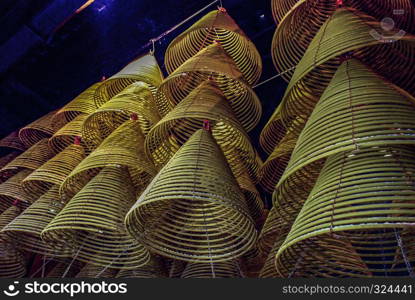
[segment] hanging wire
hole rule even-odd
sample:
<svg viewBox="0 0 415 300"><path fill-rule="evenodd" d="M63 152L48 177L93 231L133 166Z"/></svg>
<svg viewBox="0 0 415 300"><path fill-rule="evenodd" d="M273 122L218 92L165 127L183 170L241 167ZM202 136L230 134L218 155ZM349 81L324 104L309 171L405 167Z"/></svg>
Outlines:
<svg viewBox="0 0 415 300"><path fill-rule="evenodd" d="M295 66L292 67L277 74L257 84L252 87L255 88L256 88L268 82L281 76L290 71L294 70L297 67Z"/></svg>
<svg viewBox="0 0 415 300"><path fill-rule="evenodd" d="M400 249L407 269L410 277L413 278L415 278L415 273L414 275L413 269L409 260L406 254L406 252L403 245L401 237L395 227L394 230L394 231L397 242Z"/></svg>

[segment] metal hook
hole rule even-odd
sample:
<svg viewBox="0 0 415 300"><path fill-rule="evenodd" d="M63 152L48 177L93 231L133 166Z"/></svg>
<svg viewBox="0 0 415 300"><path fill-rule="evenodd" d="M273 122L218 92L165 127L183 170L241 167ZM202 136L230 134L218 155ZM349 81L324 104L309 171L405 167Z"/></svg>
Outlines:
<svg viewBox="0 0 415 300"><path fill-rule="evenodd" d="M149 53L152 55L154 55L155 51L155 39L151 39L150 41L152 44L152 48Z"/></svg>

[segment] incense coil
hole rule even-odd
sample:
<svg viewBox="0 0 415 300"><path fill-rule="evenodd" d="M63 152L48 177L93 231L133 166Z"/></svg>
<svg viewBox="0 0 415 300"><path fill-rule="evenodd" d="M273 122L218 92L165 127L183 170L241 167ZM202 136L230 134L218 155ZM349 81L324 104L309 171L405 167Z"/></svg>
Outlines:
<svg viewBox="0 0 415 300"><path fill-rule="evenodd" d="M74 250L65 245L62 241L58 241L52 244L43 242L40 237L41 232L58 213L62 209L63 205L60 201L59 192L59 186L55 185L37 200L17 217L3 228L1 232L7 234L15 243L17 248L30 252L41 254L48 257L68 257L72 256Z"/></svg>
<svg viewBox="0 0 415 300"><path fill-rule="evenodd" d="M16 201L17 201L20 208L25 208L32 201L31 196L25 193L21 186L22 182L33 170L22 170L17 173L9 178L4 182L0 184L0 212L4 211Z"/></svg>
<svg viewBox="0 0 415 300"><path fill-rule="evenodd" d="M73 195L82 188L83 184L98 173L103 168L107 166L127 166L137 192L144 188L156 173L155 167L147 158L144 152L144 137L141 131L139 122L135 120L129 120L119 127L109 136L72 171L63 182L61 188L61 195L69 197Z"/></svg>
<svg viewBox="0 0 415 300"><path fill-rule="evenodd" d="M126 167L105 167L74 196L42 232L42 238L45 242L68 241L72 247L77 249L75 257L81 261L103 266L109 266L115 269L133 269L141 266L148 262L149 254L147 250L128 235L123 225L124 216L135 200L135 192Z"/></svg>
<svg viewBox="0 0 415 300"><path fill-rule="evenodd" d="M32 146L41 140L45 138L49 138L50 136L54 134L56 128L53 127L52 119L57 111L52 111L22 128L20 129L18 134L21 141L27 148Z"/></svg>
<svg viewBox="0 0 415 300"><path fill-rule="evenodd" d="M110 268L105 268L105 267L92 264L91 265L90 263L85 265L75 277L76 278L115 278L119 270Z"/></svg>
<svg viewBox="0 0 415 300"><path fill-rule="evenodd" d="M80 145L72 144L66 148L30 174L22 183L22 187L28 195L39 196L45 193L54 185L61 185L66 178L77 165L84 159L85 155L84 148Z"/></svg>
<svg viewBox="0 0 415 300"><path fill-rule="evenodd" d="M204 122L208 120L212 129L212 135L221 148L233 172L236 177L240 176L247 171L252 179L256 182L259 166L256 160L255 151L251 144L248 136L234 115L222 93L211 81L206 81L195 89L157 124L151 129L145 141L146 151L147 155L152 158L156 166L160 167L164 165L190 137L195 132L204 126Z"/></svg>
<svg viewBox="0 0 415 300"><path fill-rule="evenodd" d="M19 152L15 151L12 152L0 158L0 183L4 182L6 180L11 176L12 176L14 172L9 171L9 172L5 170L3 172L1 169L10 162L16 158L19 154Z"/></svg>
<svg viewBox="0 0 415 300"><path fill-rule="evenodd" d="M302 0L272 0L271 3L271 9L274 20L274 22L278 25L284 17L298 2L302 2Z"/></svg>
<svg viewBox="0 0 415 300"><path fill-rule="evenodd" d="M182 278L205 278L203 279L212 278L240 278L245 277L241 272L238 260L229 260L231 261L220 262L209 264L211 263L188 263L185 268L181 277Z"/></svg>
<svg viewBox="0 0 415 300"><path fill-rule="evenodd" d="M21 151L25 151L27 147L23 144L18 135L18 131L13 131L15 132L12 132L8 135L0 140L0 147L10 148Z"/></svg>
<svg viewBox="0 0 415 300"><path fill-rule="evenodd" d="M166 264L167 268L169 271L169 278L180 278L187 264L187 262L179 260L169 259L165 259Z"/></svg>
<svg viewBox="0 0 415 300"><path fill-rule="evenodd" d="M151 257L150 261L146 264L140 267L133 269L124 270L120 270L116 277L117 278L167 278L166 273L164 267L160 258L152 257Z"/></svg>
<svg viewBox="0 0 415 300"><path fill-rule="evenodd" d="M259 183L264 189L266 191L270 193L274 191L275 187L282 175L289 161L292 152L295 146L297 140L295 135L289 132L281 140L274 150L265 162L259 172Z"/></svg>
<svg viewBox="0 0 415 300"><path fill-rule="evenodd" d="M287 167L278 184L274 193L274 202L281 201L289 203L294 208L299 210L307 196L308 188L312 187L325 158L339 152L357 150L365 147L400 144L413 145L415 141L415 121L413 117L415 108L408 94L402 94L391 84L385 81L356 60L348 60L341 65L315 108L299 138ZM302 182L303 190L296 189L296 183Z"/></svg>
<svg viewBox="0 0 415 300"><path fill-rule="evenodd" d="M239 70L243 73L246 80L251 86L259 80L262 70L262 63L260 55L255 46L229 15L222 9L209 12L185 31L174 39L169 45L165 54L165 62L168 73L171 73L184 63L188 59L196 55L198 51L214 42L219 42L234 61Z"/></svg>
<svg viewBox="0 0 415 300"><path fill-rule="evenodd" d="M75 138L82 137L82 127L85 120L89 115L81 113L72 120L67 123L52 136L49 140L49 144L50 148L54 150L55 153L58 153L64 150L65 148L74 143Z"/></svg>
<svg viewBox="0 0 415 300"><path fill-rule="evenodd" d="M14 171L18 170L22 168L29 169L33 170L36 169L42 165L53 156L53 152L51 150L48 145L48 139L43 139L38 142L22 153L9 163L0 170L1 172L8 171Z"/></svg>
<svg viewBox="0 0 415 300"><path fill-rule="evenodd" d="M76 276L80 271L82 268L82 263L75 260L76 261L70 262L59 262L49 271L45 277L46 278L72 278Z"/></svg>
<svg viewBox="0 0 415 300"><path fill-rule="evenodd" d="M4 233L4 227L8 224L21 213L22 209L20 207L13 205L11 205L5 210L0 214L0 243L11 243L12 239Z"/></svg>
<svg viewBox="0 0 415 300"><path fill-rule="evenodd" d="M95 106L98 108L106 102L126 88L128 86L135 82L141 81L148 84L153 93L155 93L155 91L161 83L163 79L163 75L153 54L147 54L137 59L130 63L117 73L103 82L96 90L94 97Z"/></svg>
<svg viewBox="0 0 415 300"><path fill-rule="evenodd" d="M293 115L301 119L304 124L321 95L331 80L338 67L342 62L342 55L352 52L353 57L357 58L368 65L379 74L385 76L401 88L405 89L410 93L415 94L413 83L415 79L414 75L407 67L414 59L411 55L415 49L415 36L407 35L392 43L385 43L384 41L375 39L371 34L371 30L381 31L379 22L364 14L352 9L339 9L333 15L322 27L316 35L296 68L283 99L281 113L283 122L291 119ZM303 125L296 129L297 133L302 129ZM384 63L392 60L393 64Z"/></svg>
<svg viewBox="0 0 415 300"><path fill-rule="evenodd" d="M90 149L94 148L117 128L126 121L135 116L139 122L143 133L147 134L151 127L160 120L150 87L145 82L136 82L128 86L109 101L104 104L88 117L85 121L82 132L83 138Z"/></svg>
<svg viewBox="0 0 415 300"><path fill-rule="evenodd" d="M96 108L94 100L94 96L96 89L102 84L99 82L94 84L89 87L76 97L60 109L58 110L52 120L54 124L55 123L61 124L65 124L73 120L78 116L84 114L90 114L94 112Z"/></svg>
<svg viewBox="0 0 415 300"><path fill-rule="evenodd" d="M127 214L125 221L126 227L130 234L154 252L170 258L193 262L217 262L229 260L241 256L251 248L256 239L256 230L243 196L221 150L209 132L201 129L194 134L159 172Z"/></svg>
<svg viewBox="0 0 415 300"><path fill-rule="evenodd" d="M244 276L244 277L253 278L257 278L261 269L261 267L264 263L264 258L262 257L256 244L254 244L256 245L250 249L240 260L241 272Z"/></svg>
<svg viewBox="0 0 415 300"><path fill-rule="evenodd" d="M400 146L377 146L354 152L337 153L328 158L312 191L306 201L276 257L278 271L284 276L293 271L297 259L302 258L295 276L359 276L382 276L383 269L379 270L379 265L388 266L388 276L398 276L407 271L403 257L399 257L399 246L394 235L403 233L403 240L410 243L405 243L407 260L413 264L415 259L413 246L413 225L415 218L415 187L413 179L415 168L414 152L411 147ZM385 251L396 254L393 258L389 256L385 258Z"/></svg>
<svg viewBox="0 0 415 300"><path fill-rule="evenodd" d="M210 79L214 81L222 92L232 108L236 117L247 131L253 129L258 123L262 113L262 108L259 100L255 93L246 81L244 80L243 75L238 69L231 58L217 42L206 47L185 62L166 78L160 86L157 92L156 101L161 115L164 116L193 91L197 87L203 82Z"/></svg>

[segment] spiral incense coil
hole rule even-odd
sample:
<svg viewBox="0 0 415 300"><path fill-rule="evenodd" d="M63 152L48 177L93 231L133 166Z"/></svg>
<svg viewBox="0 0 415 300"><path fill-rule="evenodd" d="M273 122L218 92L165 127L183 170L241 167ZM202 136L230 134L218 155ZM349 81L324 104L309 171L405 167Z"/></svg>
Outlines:
<svg viewBox="0 0 415 300"><path fill-rule="evenodd" d="M81 113L72 120L67 123L52 136L49 140L49 144L51 149L53 149L56 154L62 151L67 147L72 144L73 144L76 137L82 137L82 127L86 118L88 117L88 114Z"/></svg>
<svg viewBox="0 0 415 300"><path fill-rule="evenodd" d="M195 89L181 102L158 123L152 128L147 137L145 142L147 156L152 157L156 166L163 166L190 137L193 133L203 127L204 122L208 120L211 124L213 136L221 148L233 172L236 177L240 176L247 171L253 180L256 181L259 166L255 156L255 151L251 144L247 135L234 115L222 93L211 81L205 81Z"/></svg>
<svg viewBox="0 0 415 300"><path fill-rule="evenodd" d="M274 245L270 251L260 271L258 278L279 278L283 277L278 272L275 265L275 255L278 251L279 247L281 246L284 241L286 235L287 234L278 236L276 240Z"/></svg>
<svg viewBox="0 0 415 300"><path fill-rule="evenodd" d="M322 27L314 38L301 60L298 64L282 101L282 120L289 119L294 115L302 118L304 124L319 98L331 80L342 60L342 56L353 51L353 56L369 66L379 74L388 78L393 82L410 93L415 94L415 87L413 83L415 79L413 72L407 66L413 63L415 58L411 56L415 48L415 37L408 34L396 41L387 43L383 40L374 38L371 33L371 29L381 31L380 24L370 17L352 9L338 9L333 15ZM296 131L302 130L301 126Z"/></svg>
<svg viewBox="0 0 415 300"><path fill-rule="evenodd" d="M250 249L240 260L240 264L241 272L244 276L244 277L253 278L258 278L259 273L263 264L264 264L264 259L261 255L257 245L256 245Z"/></svg>
<svg viewBox="0 0 415 300"><path fill-rule="evenodd" d="M59 186L55 185L37 200L17 217L7 225L3 229L1 232L7 234L12 238L18 248L26 251L44 255L48 257L69 257L73 255L73 250L60 241L53 243L46 243L41 240L40 237L41 232L58 213L62 209L63 205L60 201L59 194Z"/></svg>
<svg viewBox="0 0 415 300"><path fill-rule="evenodd" d="M168 277L171 278L180 278L187 264L187 262L179 260L169 259L165 259L166 266L169 271Z"/></svg>
<svg viewBox="0 0 415 300"><path fill-rule="evenodd" d="M30 195L27 195L22 188L22 182L33 170L22 170L12 176L4 182L0 184L0 212L4 211L16 201L17 201L20 208L24 208L28 206L31 201L33 201Z"/></svg>
<svg viewBox="0 0 415 300"><path fill-rule="evenodd" d="M322 161L329 156L339 152L354 150L366 147L399 144L413 145L415 141L415 120L413 116L415 108L408 94L403 95L391 84L385 81L356 60L348 60L341 65L315 108L299 138L288 165L277 186L274 196L274 202L280 200L288 203L296 209L300 209L308 191L305 187L312 187L322 165ZM295 188L301 181L302 189Z"/></svg>
<svg viewBox="0 0 415 300"><path fill-rule="evenodd" d="M86 264L75 277L76 278L115 278L119 270L110 268L106 268L102 266L91 264Z"/></svg>
<svg viewBox="0 0 415 300"><path fill-rule="evenodd" d="M80 271L82 268L82 263L75 260L76 261L63 262L59 262L49 271L45 277L46 278L72 278L76 276Z"/></svg>
<svg viewBox="0 0 415 300"><path fill-rule="evenodd" d="M126 88L128 86L135 82L141 81L149 85L151 90L154 92L162 82L163 76L155 57L151 54L147 54L137 59L130 63L120 71L102 83L97 89L94 95L95 106L98 108L106 102Z"/></svg>
<svg viewBox="0 0 415 300"><path fill-rule="evenodd" d="M22 209L15 205L11 205L5 210L0 214L0 243L10 243L11 241L10 237L6 235L3 231L5 226L8 224L21 213Z"/></svg>
<svg viewBox="0 0 415 300"><path fill-rule="evenodd" d="M102 84L99 82L94 84L88 88L79 95L56 112L56 113L52 120L54 122L52 123L65 124L75 119L78 115L85 114L90 114L94 112L96 108L94 100L94 96L96 89Z"/></svg>
<svg viewBox="0 0 415 300"><path fill-rule="evenodd" d="M87 157L71 172L62 184L61 189L61 195L69 197L73 196L88 180L94 176L103 168L107 166L124 166L128 167L129 172L132 178L134 185L138 192L145 188L156 172L154 165L148 160L144 152L144 137L141 132L139 120L129 120L119 127L100 144L100 146Z"/></svg>
<svg viewBox="0 0 415 300"><path fill-rule="evenodd" d="M20 151L25 151L27 147L22 143L18 135L18 131L14 131L5 137L0 140L0 147L9 148L11 148Z"/></svg>
<svg viewBox="0 0 415 300"><path fill-rule="evenodd" d="M296 276L374 276L385 271L391 276L401 276L402 272L408 272L405 261L413 264L415 260L413 229L415 217L415 188L413 175L415 171L415 153L413 148L402 146L384 146L371 147L352 152L337 153L328 158L312 191L295 221L285 241L279 250L276 259L277 268L284 277L295 268L296 260L302 258ZM396 255L385 257L386 252ZM403 246L399 246L399 238Z"/></svg>
<svg viewBox="0 0 415 300"><path fill-rule="evenodd" d="M262 70L262 63L260 55L255 46L223 8L221 9L212 11L207 14L171 42L168 47L165 54L165 62L167 71L171 73L186 61L195 55L203 48L215 42L219 42L234 61L239 70L243 73L246 80L251 86L259 80Z"/></svg>
<svg viewBox="0 0 415 300"><path fill-rule="evenodd" d="M1 169L5 166L10 162L16 158L20 153L16 151L14 151L0 158L0 183L4 182L6 180L14 174L14 172L5 170L3 171L1 171Z"/></svg>
<svg viewBox="0 0 415 300"><path fill-rule="evenodd" d="M240 278L245 277L241 272L241 268L237 260L230 260L230 261L211 263L213 264L207 263L188 263L181 277L182 278L205 278L203 279L212 278Z"/></svg>
<svg viewBox="0 0 415 300"><path fill-rule="evenodd" d="M283 173L289 161L292 152L295 146L297 140L295 135L289 132L288 132L284 138L280 142L265 162L259 172L259 183L267 192L272 193L275 187Z"/></svg>
<svg viewBox="0 0 415 300"><path fill-rule="evenodd" d="M34 170L41 166L48 160L53 157L53 153L49 147L47 139L43 139L38 142L22 153L9 163L0 170L0 172L9 171L14 171L18 170L22 168Z"/></svg>
<svg viewBox="0 0 415 300"><path fill-rule="evenodd" d="M212 136L207 130L200 129L187 141L155 177L128 213L125 220L126 227L130 234L154 252L167 257L192 262L217 262L229 260L241 256L251 248L256 239L256 230L244 198L222 152Z"/></svg>
<svg viewBox="0 0 415 300"><path fill-rule="evenodd" d="M134 115L140 123L143 133L147 134L151 127L159 121L160 119L150 87L145 82L135 82L127 87L122 91L100 107L86 119L83 129L83 137L90 149L95 147L104 139L123 123L128 120Z"/></svg>
<svg viewBox="0 0 415 300"><path fill-rule="evenodd" d="M303 2L307 0L272 0L271 3L271 9L274 20L277 25L279 24L284 17L289 11L295 7L298 2Z"/></svg>
<svg viewBox="0 0 415 300"><path fill-rule="evenodd" d="M111 167L104 168L76 194L42 232L42 239L49 244L58 241L70 241L77 250L75 256L78 260L117 269L133 269L141 266L148 262L149 254L147 250L128 235L124 228L123 220L126 213L136 199L135 192L126 167Z"/></svg>
<svg viewBox="0 0 415 300"><path fill-rule="evenodd" d="M20 129L18 134L20 139L24 145L28 148L35 144L39 141L45 138L49 138L50 136L54 134L56 128L53 126L52 119L57 111L53 111L49 113L31 123Z"/></svg>
<svg viewBox="0 0 415 300"><path fill-rule="evenodd" d="M213 43L200 51L185 62L166 78L160 86L158 90L156 99L159 110L162 116L166 115L169 111L192 92L200 83L209 79L215 82L226 98L239 121L247 131L253 129L258 123L262 113L262 108L259 100L255 93L246 81L244 80L243 75L236 66L232 59L218 43Z"/></svg>
<svg viewBox="0 0 415 300"><path fill-rule="evenodd" d="M80 145L72 144L59 153L37 169L22 181L22 186L26 193L30 195L39 196L45 193L54 185L61 185L66 178L77 165L84 159L85 155L83 147Z"/></svg>
<svg viewBox="0 0 415 300"><path fill-rule="evenodd" d="M166 278L167 276L166 272L165 271L164 266L160 258L152 257L148 263L140 267L133 269L128 269L120 270L116 277L117 278Z"/></svg>

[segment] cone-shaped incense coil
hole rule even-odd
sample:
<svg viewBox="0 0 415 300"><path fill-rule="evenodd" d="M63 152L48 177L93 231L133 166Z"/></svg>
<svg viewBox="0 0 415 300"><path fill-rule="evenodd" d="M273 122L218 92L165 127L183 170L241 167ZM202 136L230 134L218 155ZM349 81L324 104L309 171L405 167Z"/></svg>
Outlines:
<svg viewBox="0 0 415 300"><path fill-rule="evenodd" d="M4 211L0 214L0 243L10 243L11 240L9 236L3 232L4 227L8 224L21 213L22 209L17 206L13 205L10 206Z"/></svg>
<svg viewBox="0 0 415 300"><path fill-rule="evenodd" d="M188 59L196 55L198 51L216 41L220 43L226 51L232 58L237 66L241 71L249 84L254 84L259 80L262 70L262 63L260 55L255 46L223 8L208 13L188 29L173 40L169 45L165 54L165 62L168 72L171 73L181 65Z"/></svg>
<svg viewBox="0 0 415 300"><path fill-rule="evenodd" d="M18 135L18 131L14 131L2 139L0 141L0 147L11 148L17 150L22 151L26 150L27 147L22 143Z"/></svg>
<svg viewBox="0 0 415 300"><path fill-rule="evenodd" d="M171 278L180 278L187 264L187 262L179 260L169 259L165 259L165 261L167 268L169 271L168 277Z"/></svg>
<svg viewBox="0 0 415 300"><path fill-rule="evenodd" d="M414 242L415 200L415 188L413 175L415 171L415 153L412 148L401 146L377 146L354 152L345 152L336 154L328 158L313 189L291 229L277 256L277 268L285 276L295 268L296 260L301 259L300 268L296 271L298 276L315 276L321 274L328 276L386 276L378 274L385 272L391 276L409 272L405 263L414 264L415 259ZM385 251L394 254L385 257Z"/></svg>
<svg viewBox="0 0 415 300"><path fill-rule="evenodd" d="M0 157L0 183L1 183L8 179L14 172L8 171L7 170L1 171L2 168L17 157L20 153L16 151L14 151L4 156Z"/></svg>
<svg viewBox="0 0 415 300"><path fill-rule="evenodd" d="M140 82L135 82L127 87L109 101L104 104L86 119L83 129L83 137L89 147L94 149L104 139L123 123L128 120L134 115L140 123L143 133L147 134L151 127L160 120L150 87L146 83Z"/></svg>
<svg viewBox="0 0 415 300"><path fill-rule="evenodd" d="M148 263L140 267L133 269L128 269L120 270L116 277L117 278L163 278L167 277L167 275L163 264L160 258L154 257L152 257Z"/></svg>
<svg viewBox="0 0 415 300"><path fill-rule="evenodd" d="M21 168L31 169L32 170L36 169L44 164L48 160L53 157L53 153L49 147L47 139L43 139L28 149L6 165L1 170L2 172L7 170L8 171L15 171Z"/></svg>
<svg viewBox="0 0 415 300"><path fill-rule="evenodd" d="M49 144L51 149L53 149L57 153L63 151L65 148L74 143L74 139L77 137L82 137L82 128L84 121L89 115L81 113L72 120L67 123L52 136L49 140Z"/></svg>
<svg viewBox="0 0 415 300"><path fill-rule="evenodd" d="M204 279L211 278L237 278L246 277L242 273L239 264L238 260L229 260L231 261L220 262L209 264L211 263L188 263L185 269L182 274L181 278L206 278Z"/></svg>
<svg viewBox="0 0 415 300"><path fill-rule="evenodd" d="M76 258L81 261L122 269L139 267L147 262L149 258L149 254L147 250L128 235L123 226L124 216L135 200L135 192L126 167L105 167L78 193L73 197L63 209L49 224L42 233L42 238L49 242L64 240L70 240L76 243L78 248Z"/></svg>
<svg viewBox="0 0 415 300"><path fill-rule="evenodd" d="M130 173L134 184L138 191L146 187L148 183L156 173L155 167L147 158L144 152L144 137L141 132L139 120L129 120L119 127L108 137L102 142L98 148L94 151L73 170L61 186L61 195L73 196L83 185L87 181L98 173L103 167L110 166L124 166L128 167Z"/></svg>
<svg viewBox="0 0 415 300"><path fill-rule="evenodd" d="M117 269L107 268L105 267L92 264L86 264L81 270L75 277L78 278L113 278L117 276L118 270Z"/></svg>
<svg viewBox="0 0 415 300"><path fill-rule="evenodd" d="M63 205L60 201L59 194L59 186L55 185L37 200L19 216L3 228L2 232L8 234L16 243L19 248L27 251L36 253L51 257L67 257L72 256L74 252L68 246L64 245L64 241L57 241L54 243L45 243L39 238L42 231L57 214L61 209Z"/></svg>
<svg viewBox="0 0 415 300"><path fill-rule="evenodd" d="M347 60L340 66L329 86L324 93L299 138L288 165L277 186L274 201L278 198L290 204L292 208L300 209L307 196L308 191L300 196L299 193L306 190L306 186L311 187L320 170L316 165L322 166L321 160L335 153L372 146L400 144L414 145L415 141L415 118L413 118L415 107L408 98L401 94L389 83L381 79L356 60ZM300 181L303 185L302 189L294 188Z"/></svg>
<svg viewBox="0 0 415 300"><path fill-rule="evenodd" d="M22 182L33 170L22 170L11 177L4 182L0 184L0 213L6 209L16 201L21 208L26 208L33 199L30 195L26 194L22 188Z"/></svg>
<svg viewBox="0 0 415 300"><path fill-rule="evenodd" d="M39 141L45 138L49 138L50 136L54 134L56 128L53 125L52 119L57 111L53 111L49 113L20 129L19 134L20 139L26 147L30 147Z"/></svg>
<svg viewBox="0 0 415 300"><path fill-rule="evenodd" d="M371 30L381 30L381 25L372 18L351 9L339 9L333 15L322 27L314 38L295 70L282 101L282 108L281 113L283 122L295 115L302 118L304 123L313 110L319 98L331 80L338 67L342 62L342 56L348 55L352 52L353 57L359 58L364 63L368 65L379 74L386 77L392 82L410 93L415 94L415 85L413 85L415 75L409 66L415 64L412 54L415 50L415 36L408 34L393 42L385 43L385 41L373 37Z"/></svg>
<svg viewBox="0 0 415 300"><path fill-rule="evenodd" d="M232 59L219 44L215 43L208 46L189 59L173 72L160 86L158 90L156 99L159 110L162 115L166 115L171 109L181 101L202 82L211 79L216 83L230 104L236 116L246 130L248 131L254 128L259 121L262 111L261 105L258 98L255 93L243 78L242 74L235 65Z"/></svg>
<svg viewBox="0 0 415 300"><path fill-rule="evenodd" d="M120 71L102 83L96 91L94 98L96 109L109 100L128 86L137 81L141 81L149 85L152 91L155 92L155 91L163 80L163 76L158 64L154 56L150 54L147 54L137 59L130 63Z"/></svg>
<svg viewBox="0 0 415 300"><path fill-rule="evenodd" d="M222 93L210 80L204 82L194 90L156 125L150 132L147 137L145 143L148 156L152 158L157 166L161 166L165 164L189 138L193 133L203 127L204 121L209 120L213 136L221 148L235 176L239 176L247 170L252 178L256 180L258 169L254 150L247 135L234 115Z"/></svg>
<svg viewBox="0 0 415 300"><path fill-rule="evenodd" d="M256 230L244 198L222 152L210 133L206 130L201 129L194 134L162 169L145 190L126 216L126 226L131 235L155 252L167 257L188 261L199 262L216 262L228 260L240 256L252 246L256 238Z"/></svg>
<svg viewBox="0 0 415 300"><path fill-rule="evenodd" d="M59 153L37 169L32 173L22 182L22 186L27 194L39 196L45 193L54 185L61 185L65 179L70 173L82 160L85 156L84 150L81 145L72 144Z"/></svg>

